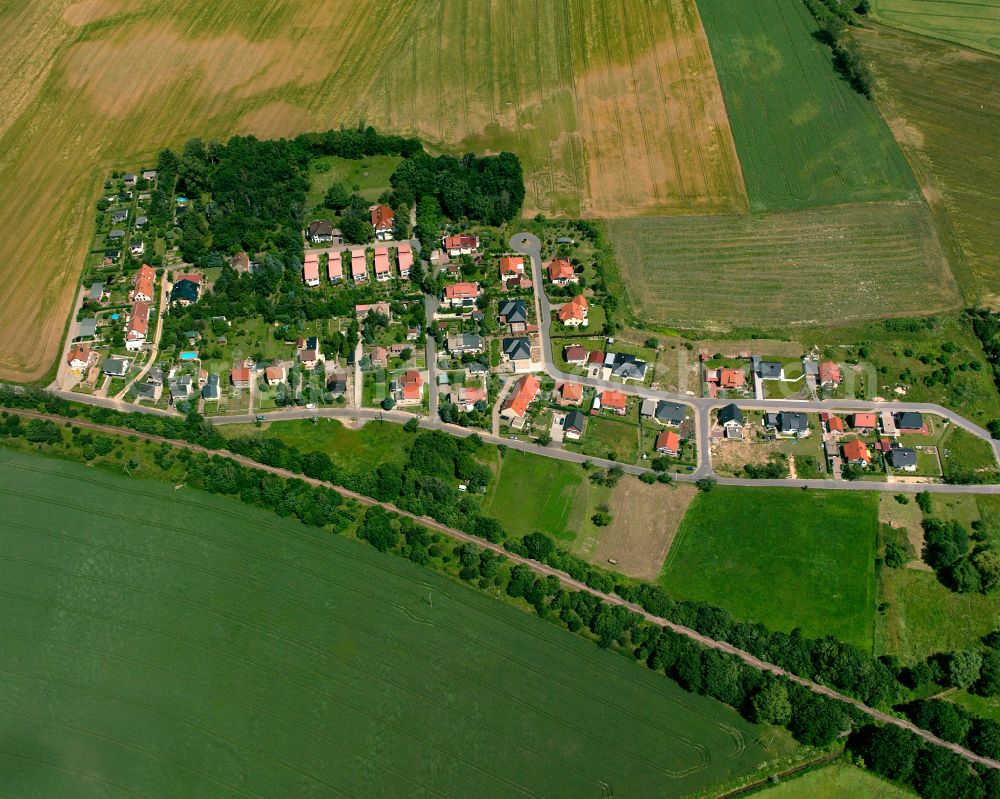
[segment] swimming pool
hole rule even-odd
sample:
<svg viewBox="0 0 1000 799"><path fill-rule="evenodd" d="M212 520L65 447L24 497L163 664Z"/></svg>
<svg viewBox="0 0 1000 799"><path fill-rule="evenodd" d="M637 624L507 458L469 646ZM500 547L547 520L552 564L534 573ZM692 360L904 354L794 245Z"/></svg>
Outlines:
<svg viewBox="0 0 1000 799"><path fill-rule="evenodd" d="M198 359L198 352L194 351L189 351L185 352L181 352L179 355L180 360L194 360Z"/></svg>

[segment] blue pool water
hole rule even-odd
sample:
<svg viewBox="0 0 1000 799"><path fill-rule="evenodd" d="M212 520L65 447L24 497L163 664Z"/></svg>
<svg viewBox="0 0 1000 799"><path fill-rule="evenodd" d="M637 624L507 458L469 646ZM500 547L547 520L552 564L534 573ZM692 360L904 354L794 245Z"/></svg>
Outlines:
<svg viewBox="0 0 1000 799"><path fill-rule="evenodd" d="M179 356L180 360L194 360L198 358L198 352L181 352Z"/></svg>

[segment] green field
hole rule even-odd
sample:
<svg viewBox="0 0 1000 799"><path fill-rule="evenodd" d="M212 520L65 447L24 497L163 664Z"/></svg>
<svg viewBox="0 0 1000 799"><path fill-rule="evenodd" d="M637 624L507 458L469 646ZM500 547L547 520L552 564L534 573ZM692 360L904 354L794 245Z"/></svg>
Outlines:
<svg viewBox="0 0 1000 799"><path fill-rule="evenodd" d="M917 197L916 185L906 162L874 104L852 90L832 67L830 50L811 36L816 27L803 3L778 0L701 0L697 1L721 83L752 210L772 210Z"/></svg>
<svg viewBox="0 0 1000 799"><path fill-rule="evenodd" d="M84 466L1 450L0 487L5 504L0 617L3 794L29 797L208 796L680 796L747 772L769 756L756 741L759 731L722 704L683 692L675 683L427 569L225 499L153 482L116 477Z"/></svg>
<svg viewBox="0 0 1000 799"><path fill-rule="evenodd" d="M606 223L633 309L647 322L705 330L805 324L830 325L891 316L924 314L958 307L961 301L926 205L917 202L858 205L749 216L727 215L613 220Z"/></svg>
<svg viewBox="0 0 1000 799"><path fill-rule="evenodd" d="M390 189L390 176L402 159L394 156L374 156L358 159L346 159L334 156L324 156L312 163L309 177L310 185L306 198L306 209L322 207L324 195L331 185L340 182L350 192L355 192L374 203L382 193Z"/></svg>
<svg viewBox="0 0 1000 799"><path fill-rule="evenodd" d="M873 0L873 16L880 21L925 35L946 40L1000 55L1000 0L884 0Z"/></svg>
<svg viewBox="0 0 1000 799"><path fill-rule="evenodd" d="M779 785L755 794L762 799L906 799L916 796L913 792L885 781L867 770L851 766L838 764L811 771L799 777L791 778Z"/></svg>
<svg viewBox="0 0 1000 799"><path fill-rule="evenodd" d="M877 102L907 156L931 206L941 236L969 306L978 303L1000 308L1000 250L997 246L996 220L1000 217L1000 142L1000 93L983 89L1000 85L1000 59L945 43L884 28L858 30L856 38L878 81Z"/></svg>
<svg viewBox="0 0 1000 799"><path fill-rule="evenodd" d="M737 618L760 622L773 629L786 631L800 626L807 636L815 637L829 634L871 652L875 609L875 556L878 498L872 493L807 491L793 489L717 487L710 492L699 494L687 512L664 566L660 582L673 597L702 600L730 611Z"/></svg>

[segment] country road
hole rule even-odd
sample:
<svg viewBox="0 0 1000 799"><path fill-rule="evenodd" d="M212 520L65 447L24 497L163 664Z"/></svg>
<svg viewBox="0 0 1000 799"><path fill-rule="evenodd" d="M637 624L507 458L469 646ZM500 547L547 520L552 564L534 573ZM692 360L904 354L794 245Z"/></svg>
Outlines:
<svg viewBox="0 0 1000 799"><path fill-rule="evenodd" d="M333 484L275 467L268 466L225 450L212 450L190 443L56 415L17 409L12 412L27 418L50 420L59 424L71 422L78 427L114 435L127 435L208 455L228 458L247 467L334 490L341 495L367 506L378 506L457 540L469 542L503 555L512 562L526 565L542 576L554 576L566 588L590 594L610 604L624 607L650 622L684 636L706 647L733 655L755 669L784 677L815 693L851 705L875 720L911 731L929 743L952 751L971 762L1000 770L1000 761L981 756L957 744L946 741L904 719L887 714L828 687L798 676L722 641L705 636L692 629L657 616L615 595L596 590L562 572L547 565L507 551L501 546L440 523L426 516L420 516L400 509L391 503L381 502Z"/></svg>

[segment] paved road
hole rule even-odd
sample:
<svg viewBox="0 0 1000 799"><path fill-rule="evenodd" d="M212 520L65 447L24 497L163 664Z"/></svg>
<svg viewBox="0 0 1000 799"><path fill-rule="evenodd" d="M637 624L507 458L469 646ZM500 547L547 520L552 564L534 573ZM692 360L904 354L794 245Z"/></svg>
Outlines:
<svg viewBox="0 0 1000 799"><path fill-rule="evenodd" d="M943 740L906 720L887 714L828 687L790 673L726 642L707 637L692 629L657 616L634 604L626 601L619 596L598 591L560 571L531 559L508 552L500 546L457 529L446 526L427 516L419 516L403 510L389 503L380 502L341 487L282 469L267 466L225 450L212 450L188 443L79 420L72 420L79 427L117 435L125 434L201 453L229 458L247 467L298 480L333 490L345 497L368 506L378 505L388 511L411 519L429 528L461 541L470 542L504 556L512 562L527 565L539 575L556 577L562 585L571 590L589 593L607 603L624 607L656 625L667 628L702 645L737 657L755 669L784 677L816 693L853 706L863 713L881 722L909 730L931 744L951 750L970 762L1000 769L1000 761L980 756L956 744ZM59 423L70 421L65 417L19 410L15 412L26 417L47 419Z"/></svg>
<svg viewBox="0 0 1000 799"><path fill-rule="evenodd" d="M426 359L428 378L429 417L433 421L439 421L439 392L436 371L437 364L436 349L436 342L432 334L434 322L434 316L438 307L438 300L436 296L424 295L425 319Z"/></svg>

